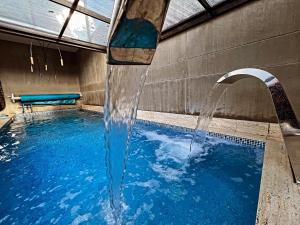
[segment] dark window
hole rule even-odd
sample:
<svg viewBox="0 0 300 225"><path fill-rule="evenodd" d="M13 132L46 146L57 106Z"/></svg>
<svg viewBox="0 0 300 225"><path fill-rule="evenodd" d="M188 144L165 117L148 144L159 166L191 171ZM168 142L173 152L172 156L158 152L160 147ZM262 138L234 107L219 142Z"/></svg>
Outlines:
<svg viewBox="0 0 300 225"><path fill-rule="evenodd" d="M4 110L5 106L6 106L5 103L4 93L2 88L1 81L0 82L0 111Z"/></svg>

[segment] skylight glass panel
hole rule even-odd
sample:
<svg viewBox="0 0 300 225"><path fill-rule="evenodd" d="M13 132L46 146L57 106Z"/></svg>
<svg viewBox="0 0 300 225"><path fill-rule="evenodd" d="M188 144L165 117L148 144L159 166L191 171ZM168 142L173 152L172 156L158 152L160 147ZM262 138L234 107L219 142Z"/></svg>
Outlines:
<svg viewBox="0 0 300 225"><path fill-rule="evenodd" d="M0 22L3 22L7 24L11 24L23 27L34 29L45 32L53 34L58 35L62 27L69 12L69 9L60 5L59 5L47 0L0 0Z"/></svg>
<svg viewBox="0 0 300 225"><path fill-rule="evenodd" d="M85 15L81 13L75 11L72 16L66 29L63 35L63 37L67 37L78 40L92 43L100 45L106 45L107 43L107 38L108 34L109 24L105 23L101 21Z"/></svg>
<svg viewBox="0 0 300 225"><path fill-rule="evenodd" d="M203 6L200 4L198 0L184 0L186 1L180 0L171 0L170 3L167 13L163 28L163 30L165 30L170 27L196 14L205 10Z"/></svg>
<svg viewBox="0 0 300 225"><path fill-rule="evenodd" d="M208 4L213 7L214 6L215 6L221 3L227 1L225 0L207 0Z"/></svg>
<svg viewBox="0 0 300 225"><path fill-rule="evenodd" d="M106 17L111 18L112 13L114 4L114 0L80 0L78 4L78 5L95 12ZM68 1L72 2L75 0L69 0Z"/></svg>

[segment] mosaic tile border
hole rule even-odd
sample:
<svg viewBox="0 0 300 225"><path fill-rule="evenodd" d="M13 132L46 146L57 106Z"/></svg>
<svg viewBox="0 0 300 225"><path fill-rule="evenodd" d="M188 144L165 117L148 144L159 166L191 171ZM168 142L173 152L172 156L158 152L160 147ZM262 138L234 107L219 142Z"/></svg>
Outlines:
<svg viewBox="0 0 300 225"><path fill-rule="evenodd" d="M212 137L216 137L221 139L230 141L235 143L241 145L249 147L258 148L265 148L265 142L257 140L250 139L246 138L228 135L215 132L207 132L207 136L208 135ZM174 125L166 124L153 121L144 120L140 119L137 119L138 123L151 124L155 124L159 126L171 128L176 129L187 132L194 132L194 129L188 128L183 127Z"/></svg>
<svg viewBox="0 0 300 225"><path fill-rule="evenodd" d="M236 143L241 145L253 147L258 148L265 148L265 142L251 139L245 138L234 136L224 134L213 132L208 132L208 135L211 136L227 140L232 141Z"/></svg>

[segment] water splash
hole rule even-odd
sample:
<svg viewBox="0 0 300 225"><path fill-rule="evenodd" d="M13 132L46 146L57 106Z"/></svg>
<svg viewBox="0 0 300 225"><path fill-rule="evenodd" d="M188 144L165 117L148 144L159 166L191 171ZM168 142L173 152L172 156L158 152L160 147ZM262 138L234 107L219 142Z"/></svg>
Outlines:
<svg viewBox="0 0 300 225"><path fill-rule="evenodd" d="M113 215L115 224L122 224L122 215L124 210L123 187L124 176L126 171L126 164L128 155L129 143L131 137L132 127L135 121L140 97L145 81L148 75L148 66L108 66L108 74L106 82L105 105L104 112L105 132L106 165L109 184L109 191L110 205Z"/></svg>
<svg viewBox="0 0 300 225"><path fill-rule="evenodd" d="M210 91L208 95L205 99L203 103L200 108L200 112L197 120L197 124L193 134L193 137L190 144L190 154L193 150L193 145L195 142L200 143L204 142L209 126L217 107L219 103L226 91L228 87L228 85L226 84L222 84L216 83Z"/></svg>

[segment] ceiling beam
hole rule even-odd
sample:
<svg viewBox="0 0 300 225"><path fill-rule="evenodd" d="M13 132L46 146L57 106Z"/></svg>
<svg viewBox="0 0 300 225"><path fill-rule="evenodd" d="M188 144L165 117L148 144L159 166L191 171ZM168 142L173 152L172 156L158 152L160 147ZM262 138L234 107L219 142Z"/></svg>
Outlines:
<svg viewBox="0 0 300 225"><path fill-rule="evenodd" d="M64 32L67 27L70 20L79 2L79 0L74 0L74 2L73 2L69 12L69 14L64 23L60 32L58 36L58 40L56 41L59 41L62 37Z"/></svg>
<svg viewBox="0 0 300 225"><path fill-rule="evenodd" d="M91 17L97 19L101 21L109 24L111 20L109 20L111 19L100 14L86 8L79 5L76 6L78 7L74 10L76 11ZM56 3L65 7L70 8L72 7L72 3L70 1L64 0L49 0L49 1Z"/></svg>
<svg viewBox="0 0 300 225"><path fill-rule="evenodd" d="M198 0L198 1L205 9L205 10L213 16L212 8L208 3L206 0Z"/></svg>
<svg viewBox="0 0 300 225"><path fill-rule="evenodd" d="M187 30L200 24L206 22L215 17L217 17L233 9L241 6L245 4L246 3L254 1L260 1L258 0L227 0L213 7L211 7L210 12L208 11L207 10L196 14L172 26L165 30L161 33L160 41L162 41L175 35ZM201 1L202 2L202 0L198 0L199 2ZM203 2L206 2L206 0L204 1Z"/></svg>

